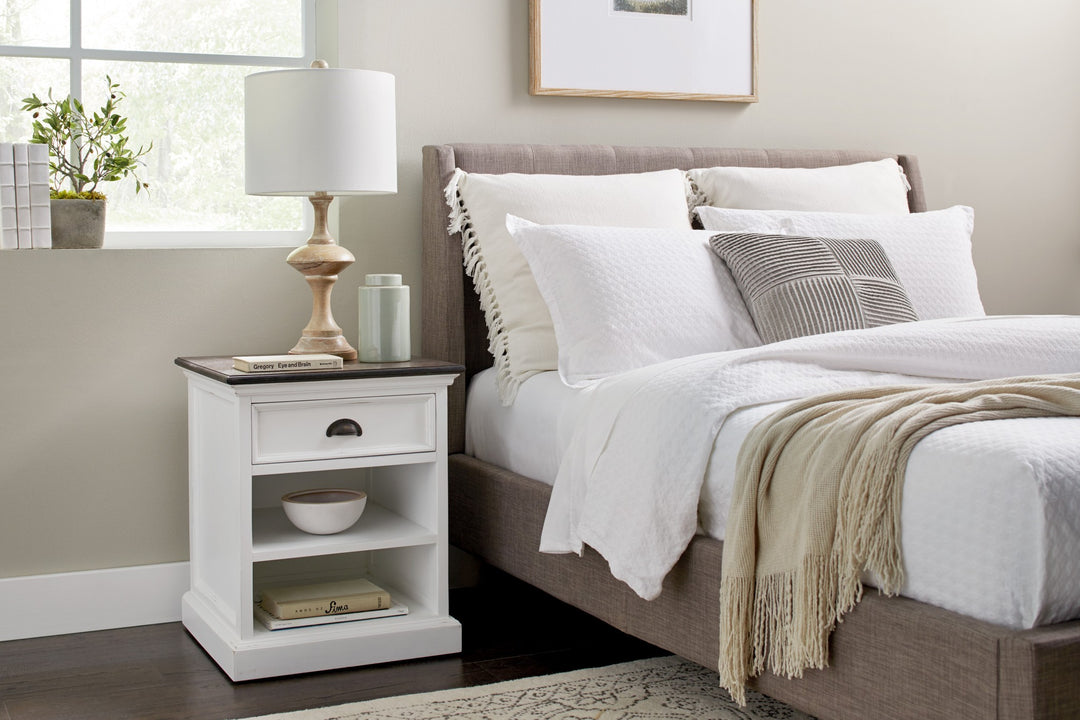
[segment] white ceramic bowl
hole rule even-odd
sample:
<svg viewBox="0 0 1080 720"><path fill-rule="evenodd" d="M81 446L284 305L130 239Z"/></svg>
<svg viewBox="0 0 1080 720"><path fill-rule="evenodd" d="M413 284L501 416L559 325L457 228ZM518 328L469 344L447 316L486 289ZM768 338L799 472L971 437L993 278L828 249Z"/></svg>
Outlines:
<svg viewBox="0 0 1080 720"><path fill-rule="evenodd" d="M367 496L365 492L348 489L334 488L293 491L282 496L282 503L287 517L298 529L311 534L333 534L346 530L356 523L365 508Z"/></svg>

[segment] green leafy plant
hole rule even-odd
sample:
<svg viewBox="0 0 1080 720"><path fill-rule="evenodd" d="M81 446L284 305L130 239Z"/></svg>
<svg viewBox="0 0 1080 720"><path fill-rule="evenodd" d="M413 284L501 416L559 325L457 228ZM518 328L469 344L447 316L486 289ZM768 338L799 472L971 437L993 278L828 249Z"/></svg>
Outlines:
<svg viewBox="0 0 1080 720"><path fill-rule="evenodd" d="M103 199L104 195L97 191L99 183L117 181L132 175L135 180L136 194L149 187L137 174L138 167L146 165L141 159L153 148L153 143L134 149L128 146L129 139L126 134L127 119L118 113L118 108L125 95L110 77L106 76L109 94L105 105L91 115L87 114L81 101L72 95L55 101L50 88L47 101L43 101L35 94L23 100L23 110L31 112L33 118L31 142L48 145L50 153L50 170L52 181L52 197L76 197L88 199ZM64 191L65 183L69 189Z"/></svg>

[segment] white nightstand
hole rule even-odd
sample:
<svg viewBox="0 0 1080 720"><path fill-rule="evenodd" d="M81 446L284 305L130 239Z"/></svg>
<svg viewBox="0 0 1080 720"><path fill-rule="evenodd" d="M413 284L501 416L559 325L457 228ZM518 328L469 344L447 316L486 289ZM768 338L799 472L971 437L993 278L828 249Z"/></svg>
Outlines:
<svg viewBox="0 0 1080 720"><path fill-rule="evenodd" d="M236 681L459 652L461 647L461 625L448 614L446 447L446 389L463 367L437 361L377 364L347 362L341 370L243 374L233 370L230 357L176 359L188 381L190 558L191 589L183 595L182 623L230 677ZM259 588L274 584L313 582L368 576L409 607L409 615L272 631L253 618L253 604ZM335 535L309 535L291 526L281 509L280 496L287 491L313 487L350 487L368 492L368 504L360 520L349 530ZM335 435L327 430L334 423L350 434Z"/></svg>

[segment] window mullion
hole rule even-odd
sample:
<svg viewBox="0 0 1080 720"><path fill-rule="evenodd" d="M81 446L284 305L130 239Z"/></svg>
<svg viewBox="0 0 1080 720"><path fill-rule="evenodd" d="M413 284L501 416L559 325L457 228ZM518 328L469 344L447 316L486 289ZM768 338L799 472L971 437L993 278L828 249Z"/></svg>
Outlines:
<svg viewBox="0 0 1080 720"><path fill-rule="evenodd" d="M69 10L70 30L69 45L70 49L69 66L70 78L69 83L70 93L76 97L82 98L82 60L81 51L82 47L81 34L82 25L81 18L81 0L70 0Z"/></svg>
<svg viewBox="0 0 1080 720"><path fill-rule="evenodd" d="M315 0L303 0L302 21L303 45L304 56L301 59L303 66L307 66L315 59L317 50L316 48L318 35L317 28Z"/></svg>
<svg viewBox="0 0 1080 720"><path fill-rule="evenodd" d="M135 61L151 62L270 67L306 67L314 57L314 50L309 51L304 57L239 55L221 55L186 53L173 53L156 51L102 50L77 46L66 47L16 46L0 44L0 56L66 59L74 63L87 59L92 60Z"/></svg>
<svg viewBox="0 0 1080 720"><path fill-rule="evenodd" d="M205 54L133 50L123 50L80 48L82 58L92 60L179 63L206 65L220 65L282 67L299 67L305 65L305 58L272 56Z"/></svg>

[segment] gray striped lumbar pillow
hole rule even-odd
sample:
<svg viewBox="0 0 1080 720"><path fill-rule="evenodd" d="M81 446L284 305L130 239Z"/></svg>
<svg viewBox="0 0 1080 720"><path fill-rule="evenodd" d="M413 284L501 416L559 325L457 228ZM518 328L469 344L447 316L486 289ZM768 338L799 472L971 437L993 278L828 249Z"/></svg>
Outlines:
<svg viewBox="0 0 1080 720"><path fill-rule="evenodd" d="M909 299L881 245L868 239L832 239L770 234L724 233L711 237L710 244L713 250L729 267L762 339L769 342L833 331L868 328L918 319Z"/></svg>

